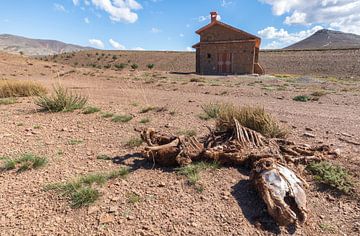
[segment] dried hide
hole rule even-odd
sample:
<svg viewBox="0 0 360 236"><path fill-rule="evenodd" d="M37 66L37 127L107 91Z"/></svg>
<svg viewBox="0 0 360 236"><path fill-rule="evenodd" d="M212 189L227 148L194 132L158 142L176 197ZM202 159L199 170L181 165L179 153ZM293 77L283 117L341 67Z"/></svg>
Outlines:
<svg viewBox="0 0 360 236"><path fill-rule="evenodd" d="M286 225L305 222L307 213L305 192L303 188L307 186L306 182L298 175L288 167L289 164L296 166L315 160L320 160L329 155L336 156L329 146L324 145L318 147L314 147L307 145L299 145L285 139L270 139L266 138L259 133L255 131L240 125L238 121L234 119L234 126L226 130L214 129L216 130L209 129L210 133L199 140L193 137L178 136L168 135L156 132L154 129L148 129L141 131L141 137L148 145L144 150L144 157L156 164L164 166L179 166L187 165L194 161L214 161L221 164L237 166L247 166L251 168L251 179L255 185L266 205L269 213L280 225Z"/></svg>

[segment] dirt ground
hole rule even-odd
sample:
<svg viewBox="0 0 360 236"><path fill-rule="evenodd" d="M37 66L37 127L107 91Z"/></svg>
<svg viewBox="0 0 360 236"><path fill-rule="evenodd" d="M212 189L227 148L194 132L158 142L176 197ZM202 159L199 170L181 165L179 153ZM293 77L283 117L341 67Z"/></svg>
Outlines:
<svg viewBox="0 0 360 236"><path fill-rule="evenodd" d="M19 98L18 103L11 105L0 105L0 156L14 157L24 153L32 153L49 158L48 164L40 169L18 173L11 171L0 173L0 236L17 235L277 235L360 235L360 203L355 197L340 196L317 184L306 174L311 187L307 190L309 218L306 224L296 229L278 227L266 212L265 206L249 181L249 171L242 168L227 167L201 172L200 184L205 188L201 193L187 184L186 177L176 174L175 169L165 169L156 167L142 159L138 153L142 148L128 148L125 144L132 138L138 135L133 128L151 127L175 134L181 131L195 130L198 135L205 134L213 122L199 119L201 105L211 102L231 102L239 105L262 106L281 121L290 131L290 140L310 144L330 144L341 150L341 158L329 160L345 167L353 174L354 182L359 183L360 147L339 140L344 137L360 142L360 81L306 76L294 77L250 76L206 77L189 74L175 74L157 71L119 71L90 68L79 68L0 53L0 79L36 80L51 89L54 84L59 83L78 93L89 97L89 103L100 108L104 112L133 115L133 119L127 123L115 123L98 113L86 115L79 111L68 113L40 113L32 98ZM47 184L68 181L78 176L93 172L116 170L121 166L128 166L133 171L124 179L110 180L102 190L102 196L95 204L79 209L72 209L66 199L43 189ZM292 101L295 95L308 95L320 90L325 94L318 101L302 102ZM164 107L160 112L139 113L141 109L149 106ZM132 203L127 199L132 192L140 197L140 202ZM100 160L96 157L102 154L110 156L113 160ZM314 134L314 138L304 137L305 131ZM151 121L146 124L139 124L145 117Z"/></svg>
<svg viewBox="0 0 360 236"><path fill-rule="evenodd" d="M344 49L340 50L309 50L305 51L297 50L264 50L260 52L260 62L267 74L287 74L308 76L309 75L320 77L332 77L344 79L360 79L360 49ZM184 73L195 72L195 53L191 52L164 52L158 51L154 52L148 51L82 51L82 52L62 54L61 55L44 57L42 59L65 64L77 67L97 68L97 67L105 69L110 66L113 70L116 64L127 64L128 69L134 63L138 65L141 70L146 70L148 64L154 64L157 70Z"/></svg>

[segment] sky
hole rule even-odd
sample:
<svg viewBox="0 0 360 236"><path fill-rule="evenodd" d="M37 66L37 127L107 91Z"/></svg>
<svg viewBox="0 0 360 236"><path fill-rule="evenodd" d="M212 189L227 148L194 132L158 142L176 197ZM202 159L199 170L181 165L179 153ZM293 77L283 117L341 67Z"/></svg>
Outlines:
<svg viewBox="0 0 360 236"><path fill-rule="evenodd" d="M35 0L1 0L0 7L0 34L5 33L40 39L53 39L84 46L89 46L101 49L118 50L164 50L187 51L192 50L191 46L199 42L199 36L194 32L210 22L209 12L214 11L218 12L222 22L226 23L261 37L263 49L282 48L305 38L319 30L325 28L352 33L360 34L360 0L354 0Z"/></svg>

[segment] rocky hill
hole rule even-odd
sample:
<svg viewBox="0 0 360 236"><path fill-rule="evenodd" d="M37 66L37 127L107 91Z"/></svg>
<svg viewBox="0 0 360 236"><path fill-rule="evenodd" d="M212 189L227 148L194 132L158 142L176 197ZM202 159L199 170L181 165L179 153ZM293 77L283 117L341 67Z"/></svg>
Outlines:
<svg viewBox="0 0 360 236"><path fill-rule="evenodd" d="M26 55L48 55L77 51L92 49L92 48L83 47L77 45L67 44L63 42L52 40L32 39L19 36L12 35L6 34L0 34L0 50L10 53L19 53L21 52Z"/></svg>
<svg viewBox="0 0 360 236"><path fill-rule="evenodd" d="M311 36L301 41L290 46L284 49L293 49L297 50L308 49L333 49L356 48L360 48L360 35L345 33L338 31L324 29L317 32Z"/></svg>

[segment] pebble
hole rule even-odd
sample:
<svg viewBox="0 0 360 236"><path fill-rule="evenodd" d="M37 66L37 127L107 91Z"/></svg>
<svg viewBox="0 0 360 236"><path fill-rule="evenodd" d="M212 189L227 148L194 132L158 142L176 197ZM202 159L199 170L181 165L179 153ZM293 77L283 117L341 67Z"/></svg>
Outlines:
<svg viewBox="0 0 360 236"><path fill-rule="evenodd" d="M303 135L303 136L311 138L315 138L317 136L311 133L305 132Z"/></svg>
<svg viewBox="0 0 360 236"><path fill-rule="evenodd" d="M99 224L103 224L112 223L114 220L114 216L104 213L106 214L102 214L99 219Z"/></svg>
<svg viewBox="0 0 360 236"><path fill-rule="evenodd" d="M166 186L164 182L160 182L162 183L159 183L158 187L165 187Z"/></svg>

